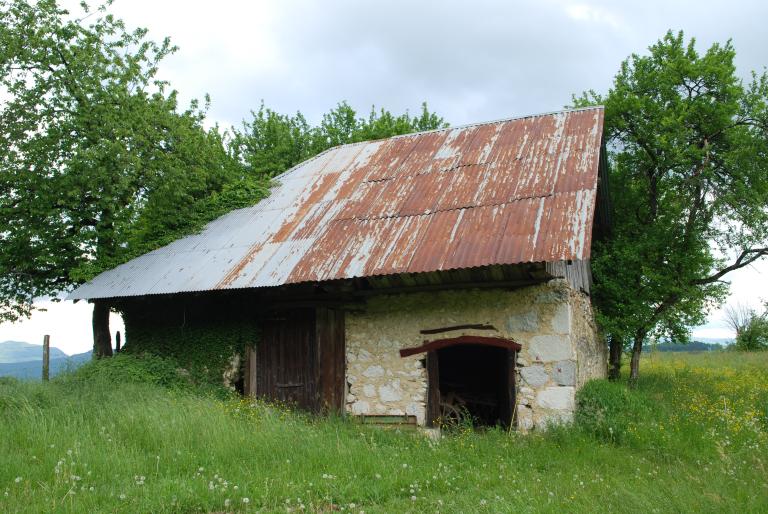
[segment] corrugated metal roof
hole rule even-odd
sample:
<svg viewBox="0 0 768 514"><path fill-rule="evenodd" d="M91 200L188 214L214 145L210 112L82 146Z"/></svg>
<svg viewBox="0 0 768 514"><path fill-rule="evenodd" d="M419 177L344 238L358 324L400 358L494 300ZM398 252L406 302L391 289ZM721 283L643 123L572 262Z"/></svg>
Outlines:
<svg viewBox="0 0 768 514"><path fill-rule="evenodd" d="M604 110L597 107L446 129L333 148L281 175L270 196L255 206L232 212L210 223L201 233L190 236L103 273L72 292L68 299L87 299L268 286L397 273L426 272L500 264L585 259L589 258Z"/></svg>

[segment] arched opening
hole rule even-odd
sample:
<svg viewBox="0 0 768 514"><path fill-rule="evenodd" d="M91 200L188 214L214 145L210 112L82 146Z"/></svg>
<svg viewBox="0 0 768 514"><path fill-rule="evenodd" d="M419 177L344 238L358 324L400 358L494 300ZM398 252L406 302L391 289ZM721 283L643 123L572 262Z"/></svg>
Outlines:
<svg viewBox="0 0 768 514"><path fill-rule="evenodd" d="M428 377L427 423L433 425L448 425L470 421L476 426L500 426L508 427L512 425L515 402L515 368L516 356L521 347L518 343L505 338L471 336L460 336L452 338L426 342L420 347L404 349L400 351L402 357L426 352L426 365Z"/></svg>

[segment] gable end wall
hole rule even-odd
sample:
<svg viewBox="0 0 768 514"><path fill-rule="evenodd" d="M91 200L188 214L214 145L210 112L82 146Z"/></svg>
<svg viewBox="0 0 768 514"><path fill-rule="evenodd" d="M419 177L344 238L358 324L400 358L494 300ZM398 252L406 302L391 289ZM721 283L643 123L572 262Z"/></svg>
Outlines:
<svg viewBox="0 0 768 514"><path fill-rule="evenodd" d="M348 312L346 319L346 410L353 415L415 415L420 426L426 421L427 376L422 361L424 354L400 358L399 349L421 346L425 340L464 335L479 335L512 339L522 345L516 372L517 386L517 424L523 431L571 418L575 404L575 392L587 379L606 376L606 346L597 336L588 296L572 289L565 280L559 279L544 284L513 290L461 290L380 296L370 299L364 312ZM430 336L420 334L421 330L468 324L492 325L496 331L461 330Z"/></svg>

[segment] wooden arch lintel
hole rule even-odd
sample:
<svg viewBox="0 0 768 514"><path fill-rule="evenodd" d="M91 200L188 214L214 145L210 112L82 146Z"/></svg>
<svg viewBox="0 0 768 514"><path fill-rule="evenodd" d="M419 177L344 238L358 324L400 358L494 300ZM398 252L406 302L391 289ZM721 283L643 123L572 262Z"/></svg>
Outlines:
<svg viewBox="0 0 768 514"><path fill-rule="evenodd" d="M400 351L400 356L405 357L457 345L478 345L491 346L509 349L516 351L520 351L523 347L513 340L502 338L466 335L456 337L424 342L421 346L402 349Z"/></svg>

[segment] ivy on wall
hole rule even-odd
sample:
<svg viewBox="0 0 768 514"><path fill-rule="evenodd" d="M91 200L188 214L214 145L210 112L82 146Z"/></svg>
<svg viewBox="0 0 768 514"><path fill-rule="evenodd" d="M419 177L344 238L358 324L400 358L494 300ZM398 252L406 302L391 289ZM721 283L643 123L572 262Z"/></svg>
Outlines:
<svg viewBox="0 0 768 514"><path fill-rule="evenodd" d="M194 382L203 383L222 384L224 371L230 366L234 354L244 355L245 348L255 346L259 339L258 323L254 311L246 306L253 305L241 294L229 295L213 292L196 295L186 294L121 300L114 306L123 316L125 327L125 352L135 354L148 353L174 359L189 375Z"/></svg>

